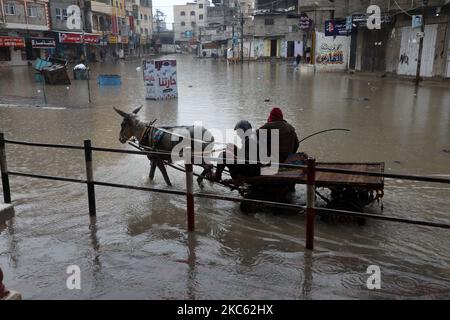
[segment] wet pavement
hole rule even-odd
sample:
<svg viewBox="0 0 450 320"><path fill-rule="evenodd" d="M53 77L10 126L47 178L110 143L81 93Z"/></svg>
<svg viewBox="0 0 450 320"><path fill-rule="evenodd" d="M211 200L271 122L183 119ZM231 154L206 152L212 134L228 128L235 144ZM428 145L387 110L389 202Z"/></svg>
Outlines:
<svg viewBox="0 0 450 320"><path fill-rule="evenodd" d="M316 249L313 253L304 251L304 215L289 213L284 214L260 213L245 215L240 212L238 204L206 199L196 199L196 234L187 236L184 197L102 187L96 187L97 211L97 229L89 230L88 205L85 185L11 177L12 196L15 207L15 218L0 222L0 261L7 287L21 292L25 299L175 299L311 299L450 298L450 238L447 230L370 220L362 227L349 223L316 223ZM93 103L88 104L86 81L73 81L71 86L45 86L35 81L31 67L0 68L0 129L8 139L82 145L84 139L91 139L94 146L125 148L118 140L121 118L112 110L113 106L129 111L144 103L141 117L150 120L157 118L159 125L191 124L200 120L208 128L231 129L239 119L247 119L255 126L262 125L273 105L281 106L288 121L295 126L300 137L328 128L347 128L352 131L326 134L309 139L301 145L302 151L315 156L318 161L385 161L387 172L429 175L450 176L449 153L443 151L450 149L450 90L443 86L422 86L415 95L413 86L404 82L339 74L313 73L304 68L300 74L288 63L253 63L242 66L178 55L179 99L161 102L145 101L139 60L92 65L91 97ZM450 223L450 186L398 180L386 180L384 214L407 218ZM84 156L82 152L7 145L9 170L78 178L85 178ZM148 182L148 161L142 156L94 153L95 178L100 181L167 188L158 172L154 182ZM70 265L80 265L82 290L68 290L66 268ZM368 265L378 265L381 269L381 290L369 290L366 285ZM97 74L122 74L123 85L119 87L98 87L95 82ZM173 189L185 189L185 177L170 169ZM205 192L238 195L220 187L206 184ZM296 200L302 204L305 200L303 187L297 187ZM379 213L377 204L365 211ZM45 106L43 95L44 88L47 100Z"/></svg>

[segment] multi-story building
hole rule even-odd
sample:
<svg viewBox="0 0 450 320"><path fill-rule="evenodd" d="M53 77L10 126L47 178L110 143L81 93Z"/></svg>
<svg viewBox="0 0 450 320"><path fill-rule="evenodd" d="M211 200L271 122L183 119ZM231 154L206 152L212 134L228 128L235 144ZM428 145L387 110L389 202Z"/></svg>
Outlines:
<svg viewBox="0 0 450 320"><path fill-rule="evenodd" d="M395 2L387 0L363 0L359 1L343 0L330 1L326 0L300 0L299 5L299 11L304 22L304 48L310 56L310 62L320 69L331 70L353 70L367 72L392 73L401 75L412 76L416 75L419 55L420 38L423 38L423 49L421 59L420 75L427 77L450 77L450 35L447 31L449 27L450 5L449 0L396 0ZM366 12L370 5L377 5L381 11L379 28L368 27L368 20L370 15ZM414 28L412 22L415 15L423 16L425 23L424 34L420 27Z"/></svg>
<svg viewBox="0 0 450 320"><path fill-rule="evenodd" d="M50 28L50 21L48 11L48 0L29 1L25 0L0 0L0 66L5 65L9 66L14 65L26 65L28 61L33 60L37 57L43 57L51 51L55 46L55 40L46 36Z"/></svg>
<svg viewBox="0 0 450 320"><path fill-rule="evenodd" d="M250 54L257 58L293 58L302 51L301 40L301 34L299 28L299 21L300 17L297 10L298 4L298 0L293 1L289 0L272 1L264 0L256 0L253 12L253 32L254 38L253 49Z"/></svg>
<svg viewBox="0 0 450 320"><path fill-rule="evenodd" d="M195 45L196 46L204 27L207 25L207 8L210 7L210 0L196 0L196 1L187 3L184 5L174 5L174 24L175 42L179 43Z"/></svg>
<svg viewBox="0 0 450 320"><path fill-rule="evenodd" d="M137 20L139 24L139 31L140 35L141 47L143 53L148 53L150 49L151 42L153 30L152 7L152 0L140 0L139 13L139 19Z"/></svg>

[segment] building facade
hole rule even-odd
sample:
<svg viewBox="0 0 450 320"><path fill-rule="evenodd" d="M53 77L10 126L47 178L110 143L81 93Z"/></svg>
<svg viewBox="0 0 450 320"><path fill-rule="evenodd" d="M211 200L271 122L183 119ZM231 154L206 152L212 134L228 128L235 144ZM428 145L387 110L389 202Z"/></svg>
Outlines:
<svg viewBox="0 0 450 320"><path fill-rule="evenodd" d="M189 2L184 5L174 5L174 32L175 42L179 44L194 46L196 47L199 40L204 29L207 24L207 8L211 6L209 0L198 0L193 2Z"/></svg>
<svg viewBox="0 0 450 320"><path fill-rule="evenodd" d="M423 37L423 50L420 74L424 77L450 78L450 60L449 29L450 2L445 0L431 0L427 1L417 0L379 0L375 1L367 0L358 1L338 0L332 2L323 0L301 0L298 9L303 21L310 21L302 31L303 35L305 53L308 57L308 63L314 64L318 69L342 71L340 70L350 70L375 73L390 73L405 76L415 76L417 69L420 38ZM369 28L367 23L369 16L366 11L370 5L377 5L381 10L380 28ZM415 15L423 15L425 25L423 35L420 28L414 28L412 21ZM330 35L330 25L335 31L339 30L338 35ZM345 24L351 20L351 27L346 31Z"/></svg>
<svg viewBox="0 0 450 320"><path fill-rule="evenodd" d="M4 0L0 0L1 9L0 12L0 66L10 66L27 65L29 61L36 59L36 57L44 57L50 53L55 47L55 42L47 37L50 30L49 5L48 0L36 1Z"/></svg>

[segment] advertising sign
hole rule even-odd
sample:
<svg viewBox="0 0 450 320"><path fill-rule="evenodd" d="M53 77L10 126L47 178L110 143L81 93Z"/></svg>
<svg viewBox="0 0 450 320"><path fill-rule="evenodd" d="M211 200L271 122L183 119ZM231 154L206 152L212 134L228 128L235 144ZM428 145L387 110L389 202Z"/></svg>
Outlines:
<svg viewBox="0 0 450 320"><path fill-rule="evenodd" d="M347 21L345 20L326 20L325 23L325 36L346 36L350 33L347 30Z"/></svg>
<svg viewBox="0 0 450 320"><path fill-rule="evenodd" d="M0 36L0 47L19 47L24 48L25 46L25 42L23 38L21 37L14 37L4 36Z"/></svg>
<svg viewBox="0 0 450 320"><path fill-rule="evenodd" d="M54 48L56 47L56 43L55 39L51 38L31 38L31 43L33 48L43 49Z"/></svg>
<svg viewBox="0 0 450 320"><path fill-rule="evenodd" d="M421 28L423 19L422 20L422 15L413 15L412 18L412 27L413 29L417 28Z"/></svg>
<svg viewBox="0 0 450 320"><path fill-rule="evenodd" d="M299 21L299 28L302 30L308 30L312 28L313 27L313 23L312 19L309 18L306 14L302 14Z"/></svg>
<svg viewBox="0 0 450 320"><path fill-rule="evenodd" d="M60 32L59 34L60 42L63 43L83 43L83 39L86 44L99 44L100 42L100 37L96 35L89 35L85 34L83 38L83 34L68 33L64 33Z"/></svg>
<svg viewBox="0 0 450 320"><path fill-rule="evenodd" d="M146 99L155 100L169 99L178 97L177 82L177 77L176 60L151 60L147 61L143 60L143 74Z"/></svg>

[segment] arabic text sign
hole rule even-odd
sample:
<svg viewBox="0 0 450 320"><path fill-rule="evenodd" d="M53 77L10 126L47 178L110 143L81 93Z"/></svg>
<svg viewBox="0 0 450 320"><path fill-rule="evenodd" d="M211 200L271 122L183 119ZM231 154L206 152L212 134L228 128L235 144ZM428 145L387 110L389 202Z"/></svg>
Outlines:
<svg viewBox="0 0 450 320"><path fill-rule="evenodd" d="M43 49L54 48L56 47L56 44L55 39L51 38L31 38L31 43L33 48Z"/></svg>
<svg viewBox="0 0 450 320"><path fill-rule="evenodd" d="M82 34L68 33L60 33L60 42L63 43L83 43L83 39L86 44L98 44L100 41L100 37L95 35L84 35L84 39Z"/></svg>
<svg viewBox="0 0 450 320"><path fill-rule="evenodd" d="M143 62L143 73L145 89L146 99L150 99L155 100L171 98L177 98L178 94L177 85L177 79L176 60L152 60Z"/></svg>
<svg viewBox="0 0 450 320"><path fill-rule="evenodd" d="M16 37L0 36L0 47L19 47L24 48L25 46L25 42L23 38L21 37Z"/></svg>
<svg viewBox="0 0 450 320"><path fill-rule="evenodd" d="M347 29L347 21L345 20L326 20L325 23L325 36L346 36L350 33Z"/></svg>

